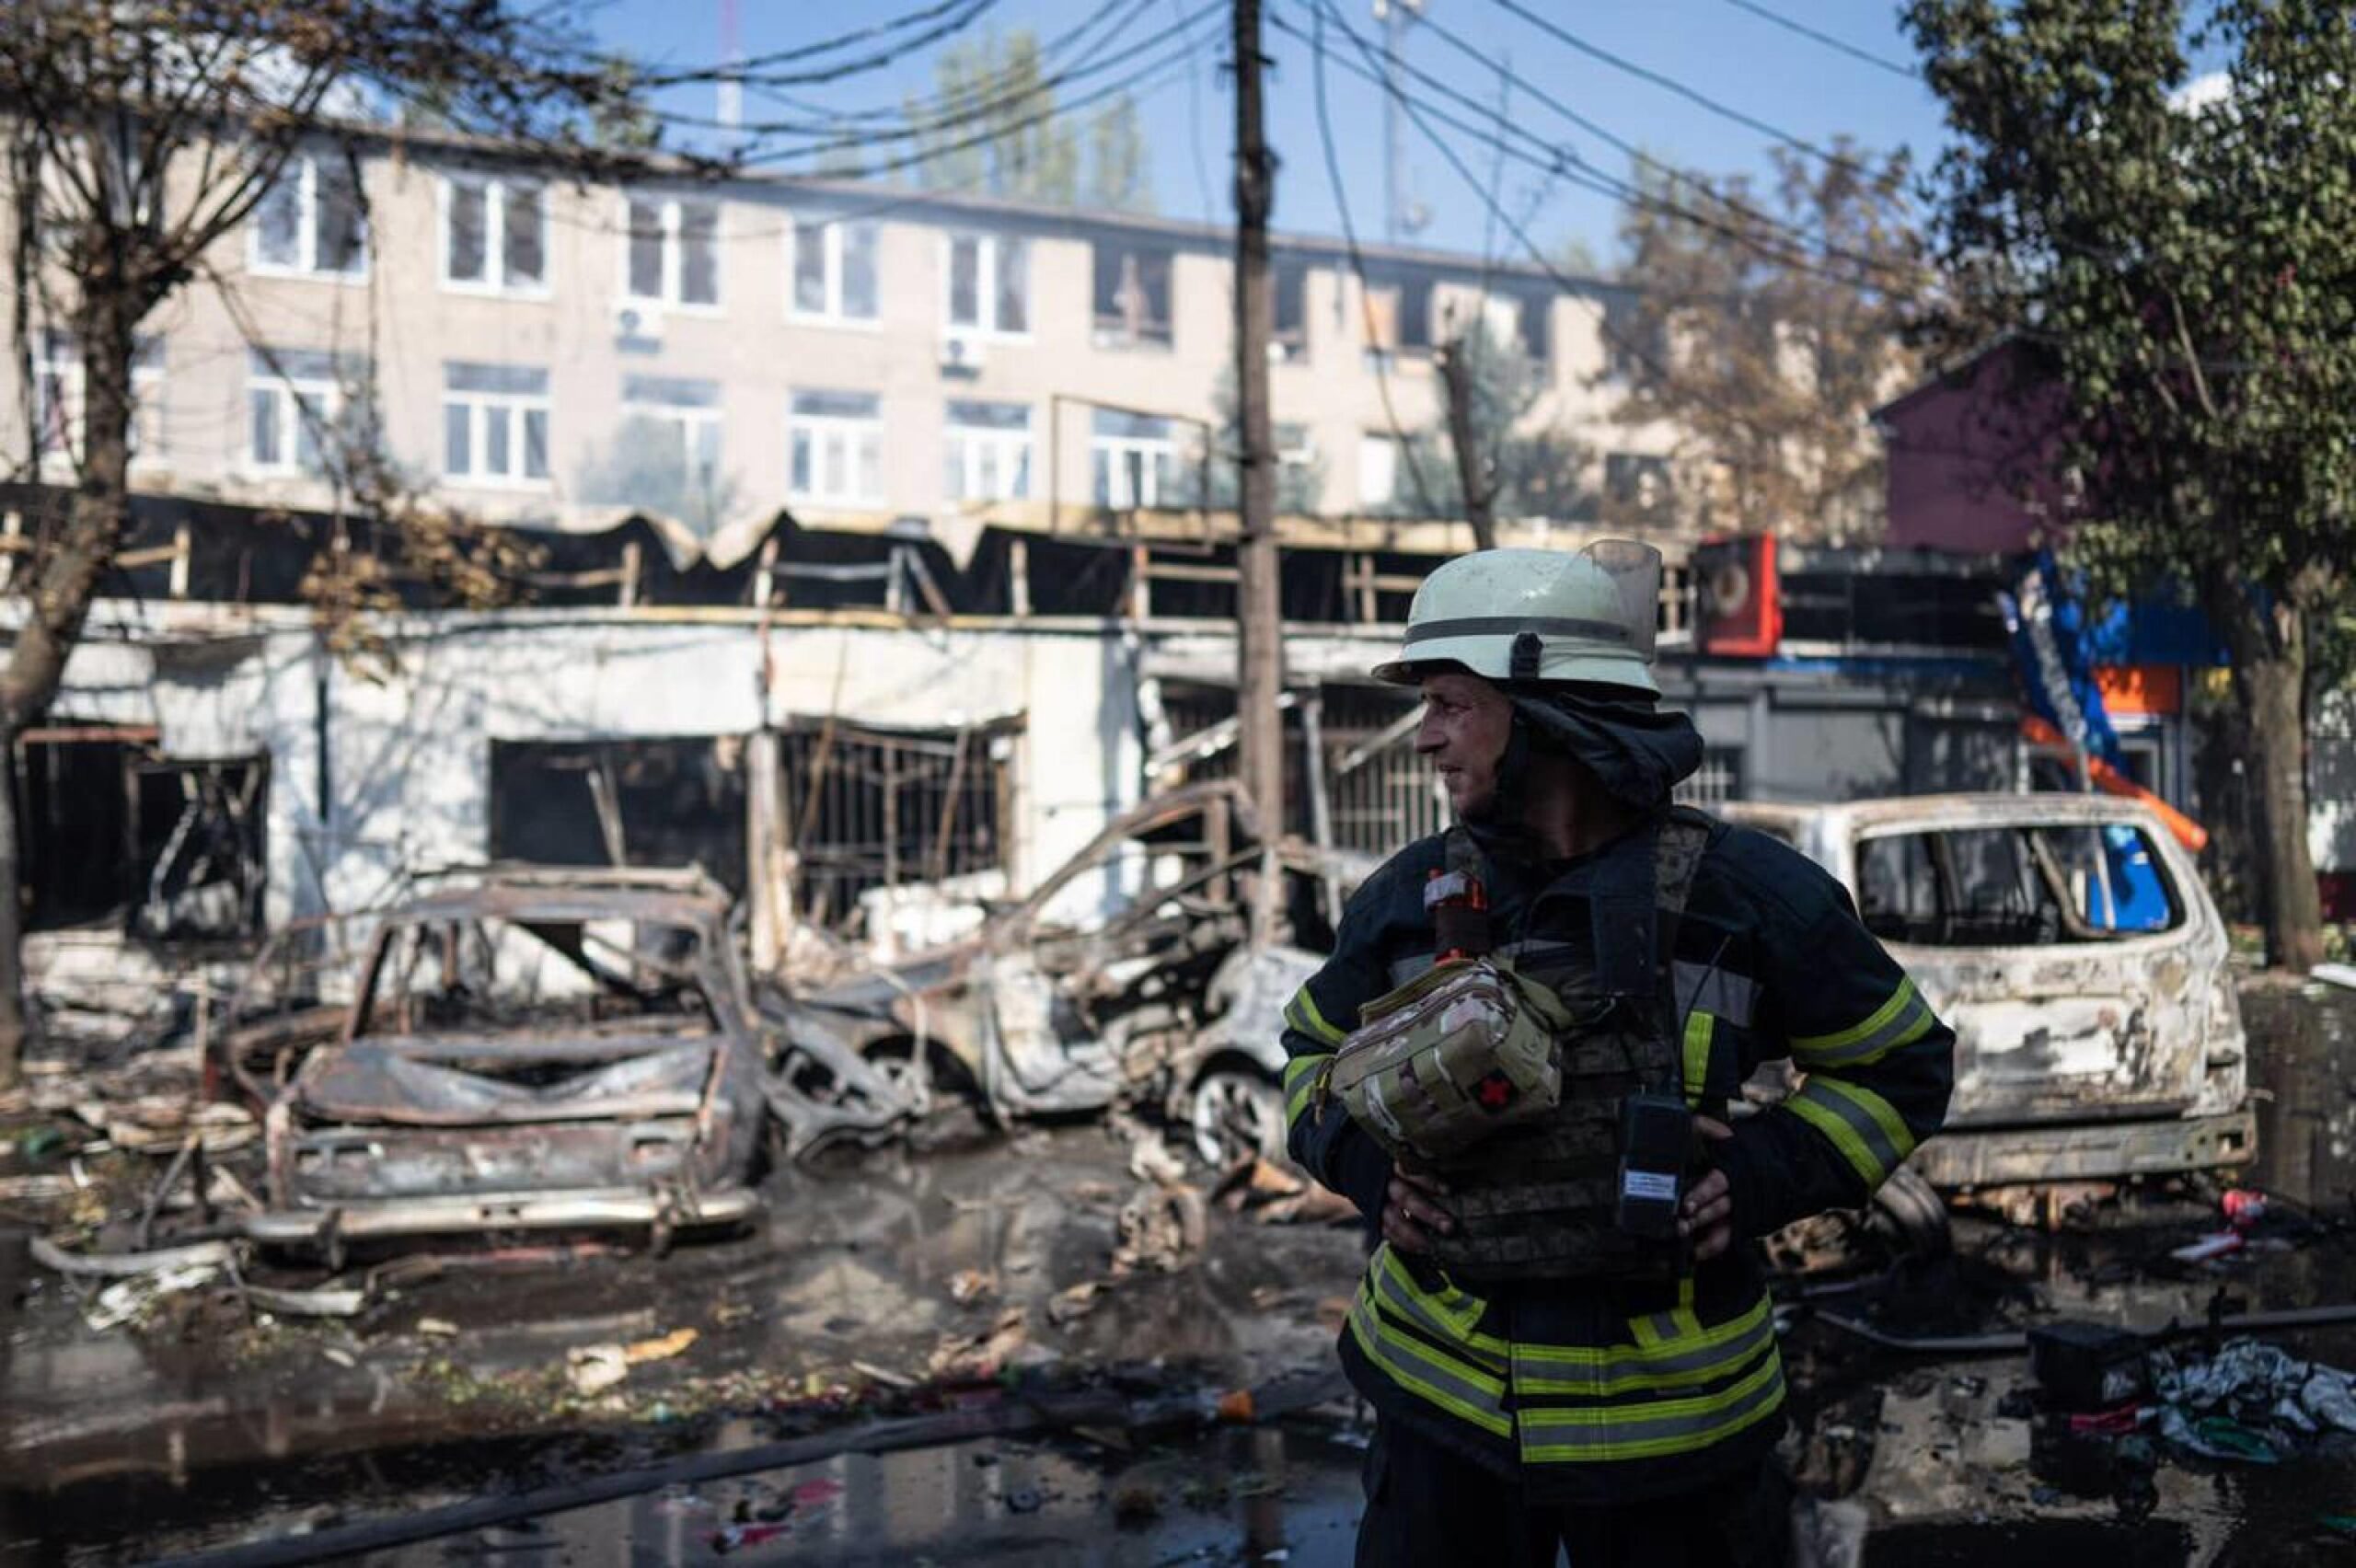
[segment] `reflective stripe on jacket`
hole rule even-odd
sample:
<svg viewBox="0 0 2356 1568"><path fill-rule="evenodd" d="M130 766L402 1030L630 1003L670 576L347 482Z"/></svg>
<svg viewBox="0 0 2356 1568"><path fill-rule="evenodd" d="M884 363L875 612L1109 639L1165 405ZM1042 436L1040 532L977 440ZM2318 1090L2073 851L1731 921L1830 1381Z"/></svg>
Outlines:
<svg viewBox="0 0 2356 1568"><path fill-rule="evenodd" d="M1750 1460L1777 1435L1784 1385L1769 1306L1748 1248L1739 1245L1669 1286L1458 1281L1383 1244L1373 1255L1341 1335L1342 1360L1359 1391L1386 1413L1520 1479L1536 1498L1612 1503L1688 1490ZM1717 1157L1731 1183L1738 1237L1753 1238L1824 1209L1859 1206L1943 1118L1951 1079L1952 1036L1854 914L1844 889L1797 852L1756 832L1715 827L1669 956L1684 1092L1696 1108L1717 1116L1761 1062L1787 1056L1806 1078L1783 1105L1740 1121ZM1293 1156L1379 1223L1390 1161L1316 1086L1363 1006L1431 964L1433 941L1420 892L1444 853L1437 836L1403 849L1363 885L1345 914L1334 956L1286 1008L1287 1096ZM1594 896L1611 897L1601 854L1528 874L1490 867L1496 939L1526 973L1562 986L1592 973Z"/></svg>

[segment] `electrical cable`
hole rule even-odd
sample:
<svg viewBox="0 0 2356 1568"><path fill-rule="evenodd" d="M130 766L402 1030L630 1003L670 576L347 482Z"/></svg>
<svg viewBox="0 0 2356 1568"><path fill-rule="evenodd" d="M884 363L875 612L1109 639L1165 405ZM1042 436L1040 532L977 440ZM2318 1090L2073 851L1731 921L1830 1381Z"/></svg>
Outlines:
<svg viewBox="0 0 2356 1568"><path fill-rule="evenodd" d="M1789 147L1851 172L1860 172L1854 160L1841 155L1830 153L1809 142L1710 96L1668 75L1637 63L1576 35L1515 0L1494 0L1495 4L1574 50L1693 103L1714 114L1757 132Z"/></svg>
<svg viewBox="0 0 2356 1568"><path fill-rule="evenodd" d="M1509 65L1494 59L1426 15L1420 22L1422 28L1487 72L1496 73L1561 118L1637 163L1660 172L1673 184L1693 188L1747 221L1789 235L1800 243L1865 269L1889 270L1888 262L1839 247L1785 220L1712 188L1704 179L1653 155L1576 110L1537 83L1513 73ZM1701 224L1707 220L1604 172L1584 158L1576 159L1581 167L1611 183L1620 200ZM1544 141L1533 132L1507 121L1505 126L1558 156L1566 151ZM1447 92L1447 86L1409 62L1401 62L1410 73Z"/></svg>
<svg viewBox="0 0 2356 1568"><path fill-rule="evenodd" d="M642 87L662 88L710 81L745 81L756 74L769 86L831 81L886 67L907 54L964 29L998 4L999 0L938 0L937 4L848 34L757 56L744 62L682 72L646 75L634 79ZM931 21L930 28L887 49L850 62L838 62L806 72L770 75L769 68L836 51L893 32L916 21ZM950 16L961 6L964 14Z"/></svg>
<svg viewBox="0 0 2356 1568"><path fill-rule="evenodd" d="M1459 154L1424 120L1425 109L1401 89L1384 80L1381 84L1399 101L1403 111L1480 200L1487 203L1529 253L1537 268L1591 310L1597 317L1599 335L1609 344L1660 377L1668 378L1669 369L1656 355L1615 332L1604 309L1590 299L1576 282L1567 277L1536 243L1525 225L1496 204L1495 197L1482 188ZM1763 431L1753 419L1709 395L1697 392L1697 398L1731 423L1779 442L1783 433ZM1739 460L1729 455L1713 453L1713 460L1728 467L1782 471L1781 466ZM1333 0L1313 0L1321 16L1333 10ZM1370 53L1369 46L1358 40L1360 53Z"/></svg>
<svg viewBox="0 0 2356 1568"><path fill-rule="evenodd" d="M1773 10L1754 0L1727 0L1728 4L1795 33L1868 64L1912 81L1921 81L1921 75L1914 68L1873 52Z"/></svg>
<svg viewBox="0 0 2356 1568"><path fill-rule="evenodd" d="M1427 517L1439 517L1443 514L1424 478L1421 466L1397 416L1390 388L1389 367L1390 351L1376 345L1375 323L1364 260L1340 168L1330 117L1324 66L1326 56L1323 41L1324 9L1321 6L1314 16L1315 37L1312 41L1314 104L1326 170L1343 228L1347 254L1359 288L1363 329L1374 359L1379 395L1398 455L1406 462L1415 490ZM1272 12L1269 18L1281 28L1285 26Z"/></svg>

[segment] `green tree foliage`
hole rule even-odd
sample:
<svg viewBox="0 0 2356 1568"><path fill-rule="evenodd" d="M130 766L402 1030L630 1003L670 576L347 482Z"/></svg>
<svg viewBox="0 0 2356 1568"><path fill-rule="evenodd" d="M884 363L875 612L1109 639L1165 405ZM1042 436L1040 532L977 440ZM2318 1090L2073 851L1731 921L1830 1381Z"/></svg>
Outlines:
<svg viewBox="0 0 2356 1568"><path fill-rule="evenodd" d="M1150 215L1155 210L1149 154L1134 100L1126 92L1096 110L1090 124L1087 203L1091 209Z"/></svg>
<svg viewBox="0 0 2356 1568"><path fill-rule="evenodd" d="M1686 487L1677 502L1687 525L1837 542L1877 537L1883 529L1884 467L1868 413L1916 376L1920 362L1900 336L1907 314L1918 307L1925 276L1919 242L1904 210L1910 167L1903 153L1878 161L1842 138L1833 145L1839 162L1816 161L1777 147L1773 189L1761 191L1748 177L1674 176L1641 164L1634 172L1639 196L1625 207L1621 224L1633 303L1611 319L1610 375L1627 388L1615 417L1630 425L1663 421L1684 433L1680 467L1712 472L1717 484Z"/></svg>
<svg viewBox="0 0 2356 1568"><path fill-rule="evenodd" d="M1022 29L961 40L942 49L935 63L935 93L931 99L908 98L906 118L917 128L918 176L921 187L1064 206L1088 205L1113 211L1149 213L1154 208L1149 160L1135 103L1124 94L1100 109L1089 125L1086 180L1080 133L1070 120L1057 113L1055 85L1045 68L1035 33Z"/></svg>
<svg viewBox="0 0 2356 1568"><path fill-rule="evenodd" d="M2356 35L2345 6L2322 0L2220 0L2190 34L2174 0L1913 0L1905 16L1958 140L1935 169L1938 245L1957 294L1946 325L1951 341L2005 329L2020 343L2022 398L2060 398L2056 439L2073 481L2071 551L2114 586L2187 585L2226 641L2258 779L2253 811L2270 951L2301 969L2320 957L2320 915L2307 845L2304 739L2313 655L2339 647L2356 538ZM2183 97L2190 54L2224 63L2225 90L2196 103Z"/></svg>

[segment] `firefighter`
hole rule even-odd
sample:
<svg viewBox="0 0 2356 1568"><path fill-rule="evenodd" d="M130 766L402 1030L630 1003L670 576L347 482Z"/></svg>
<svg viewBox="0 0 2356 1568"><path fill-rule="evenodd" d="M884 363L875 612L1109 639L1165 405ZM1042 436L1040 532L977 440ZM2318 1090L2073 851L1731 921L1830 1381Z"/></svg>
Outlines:
<svg viewBox="0 0 2356 1568"><path fill-rule="evenodd" d="M1671 788L1699 767L1703 744L1686 715L1660 708L1651 664L1660 558L1646 546L1607 540L1579 552L1487 549L1444 563L1415 594L1401 656L1373 673L1423 695L1416 744L1444 783L1459 827L1408 846L1369 879L1347 904L1333 956L1287 1005L1289 1149L1322 1183L1352 1199L1380 1235L1338 1342L1347 1377L1377 1412L1356 1560L1361 1564L1553 1564L1561 1547L1576 1568L1780 1563L1788 1551L1787 1494L1772 1458L1784 1392L1771 1310L1750 1242L1805 1216L1859 1207L1943 1119L1951 1084L1953 1036L1859 919L1840 883L1787 845L1671 804ZM1369 1005L1434 972L1438 942L1426 895L1457 869L1478 880L1495 951L1567 1005L1576 1038L1611 1031L1656 1049L1696 1153L1666 1212L1678 1237L1643 1270L1619 1266L1633 1247L1576 1182L1514 1192L1514 1170L1493 1173L1479 1209L1449 1170L1393 1154L1331 1089L1338 1052ZM1761 1063L1788 1057L1803 1078L1797 1090L1764 1113L1732 1119L1727 1106ZM1487 1216L1510 1210L1526 1228L1507 1241Z"/></svg>

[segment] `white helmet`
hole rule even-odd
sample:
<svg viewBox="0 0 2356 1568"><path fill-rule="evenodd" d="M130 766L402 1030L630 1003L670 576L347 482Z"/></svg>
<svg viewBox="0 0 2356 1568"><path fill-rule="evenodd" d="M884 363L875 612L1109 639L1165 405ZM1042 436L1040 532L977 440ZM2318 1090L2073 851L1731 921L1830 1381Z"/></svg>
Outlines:
<svg viewBox="0 0 2356 1568"><path fill-rule="evenodd" d="M1628 687L1658 696L1652 672L1661 567L1659 551L1637 541L1607 538L1573 552L1522 548L1477 551L1449 560L1428 574L1414 596L1400 657L1372 669L1375 678L1391 684L1414 685L1438 666L1453 665L1496 682L1579 682Z"/></svg>

